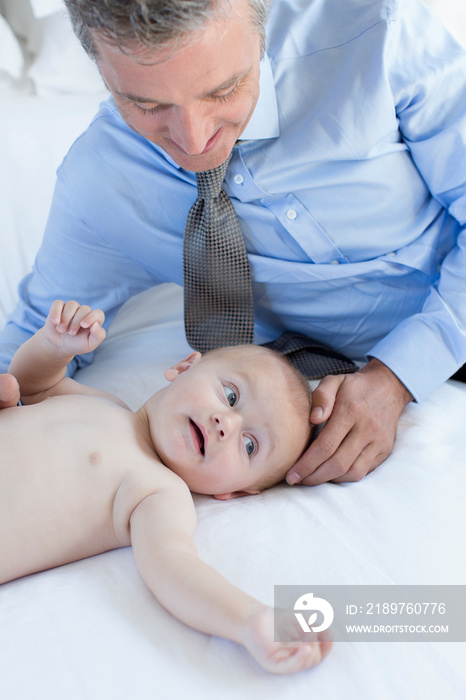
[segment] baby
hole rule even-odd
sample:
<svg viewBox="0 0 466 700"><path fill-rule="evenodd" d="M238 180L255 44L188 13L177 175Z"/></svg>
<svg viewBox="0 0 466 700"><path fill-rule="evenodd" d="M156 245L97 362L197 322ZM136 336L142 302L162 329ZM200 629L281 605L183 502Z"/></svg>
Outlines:
<svg viewBox="0 0 466 700"><path fill-rule="evenodd" d="M191 491L225 499L254 494L278 482L306 448L310 439L310 396L308 385L280 355L258 346L239 346L212 351L203 356L196 351L164 373L169 383L134 413L115 396L86 387L65 376L66 366L74 355L93 351L105 337L103 312L72 302L54 301L45 325L16 352L8 372L18 380L23 405L0 411L1 462L0 467L0 583L131 544L140 575L161 604L182 621L208 634L222 636L244 645L263 668L276 673L289 673L317 664L331 648L328 641L303 642L298 630L291 630L289 643L273 642L273 610L239 590L198 558L193 539L196 519Z"/></svg>

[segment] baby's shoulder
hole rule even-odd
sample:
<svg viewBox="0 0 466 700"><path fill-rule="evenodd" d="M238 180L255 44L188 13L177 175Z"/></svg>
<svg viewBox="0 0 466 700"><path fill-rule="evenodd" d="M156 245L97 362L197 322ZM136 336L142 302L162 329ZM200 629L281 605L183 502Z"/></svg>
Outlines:
<svg viewBox="0 0 466 700"><path fill-rule="evenodd" d="M113 506L113 515L115 531L120 540L121 536L125 541L129 538L130 530L130 519L132 514L141 502L150 496L159 494L163 497L164 493L177 493L181 496L190 492L184 481L161 462L155 454L151 455L141 452L138 459L132 466L121 483L115 495Z"/></svg>

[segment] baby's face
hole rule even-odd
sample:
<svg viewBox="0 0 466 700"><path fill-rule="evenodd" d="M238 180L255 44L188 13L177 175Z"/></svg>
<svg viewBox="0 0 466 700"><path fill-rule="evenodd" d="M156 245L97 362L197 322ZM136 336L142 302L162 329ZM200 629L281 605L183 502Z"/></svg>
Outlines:
<svg viewBox="0 0 466 700"><path fill-rule="evenodd" d="M146 404L154 446L162 462L180 476L193 492L216 495L224 498L245 493L258 493L257 486L264 478L281 470L280 480L303 452L309 439L309 416L300 414L293 404L292 392L280 363L253 348L245 350L229 349L201 358L197 352L165 373L171 384L153 397Z"/></svg>

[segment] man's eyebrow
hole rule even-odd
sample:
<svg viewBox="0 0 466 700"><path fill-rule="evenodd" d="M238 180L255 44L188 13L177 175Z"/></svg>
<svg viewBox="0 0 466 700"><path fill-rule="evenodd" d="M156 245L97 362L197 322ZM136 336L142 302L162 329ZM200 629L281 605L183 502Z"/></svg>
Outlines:
<svg viewBox="0 0 466 700"><path fill-rule="evenodd" d="M251 70L252 69L248 69L248 70L241 74L234 76L226 81L220 86L206 94L206 97L234 86L234 85L243 80L250 74Z"/></svg>
<svg viewBox="0 0 466 700"><path fill-rule="evenodd" d="M143 104L155 104L161 106L169 106L168 103L164 103L152 98L140 96L131 93L127 93L117 90L116 89L116 94L126 100ZM234 86L237 83L244 79L250 72L249 68L245 73L235 76L228 80L220 86L200 96L200 98L208 97Z"/></svg>
<svg viewBox="0 0 466 700"><path fill-rule="evenodd" d="M116 90L116 94L121 97L129 101L143 103L160 104L156 99L139 96L130 93L126 93Z"/></svg>

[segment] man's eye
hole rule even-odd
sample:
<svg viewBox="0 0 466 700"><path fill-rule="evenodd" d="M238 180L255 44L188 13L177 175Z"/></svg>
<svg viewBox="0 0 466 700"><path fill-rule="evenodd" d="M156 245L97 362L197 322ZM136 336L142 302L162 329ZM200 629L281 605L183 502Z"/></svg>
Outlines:
<svg viewBox="0 0 466 700"><path fill-rule="evenodd" d="M238 400L238 395L236 391L229 386L224 386L224 391L228 402L230 406L231 407L233 407L237 404Z"/></svg>
<svg viewBox="0 0 466 700"><path fill-rule="evenodd" d="M236 83L232 88L229 88L227 92L223 92L220 94L218 93L211 96L216 100L222 101L226 101L232 97L234 96L238 89L240 83Z"/></svg>
<svg viewBox="0 0 466 700"><path fill-rule="evenodd" d="M155 106L150 108L148 107L143 107L137 104L138 103L133 103L137 110L141 113L147 115L152 115L161 111L162 107L158 105Z"/></svg>
<svg viewBox="0 0 466 700"><path fill-rule="evenodd" d="M244 435L243 438L248 456L252 456L256 453L257 449L257 445L255 441L251 438L248 436Z"/></svg>

